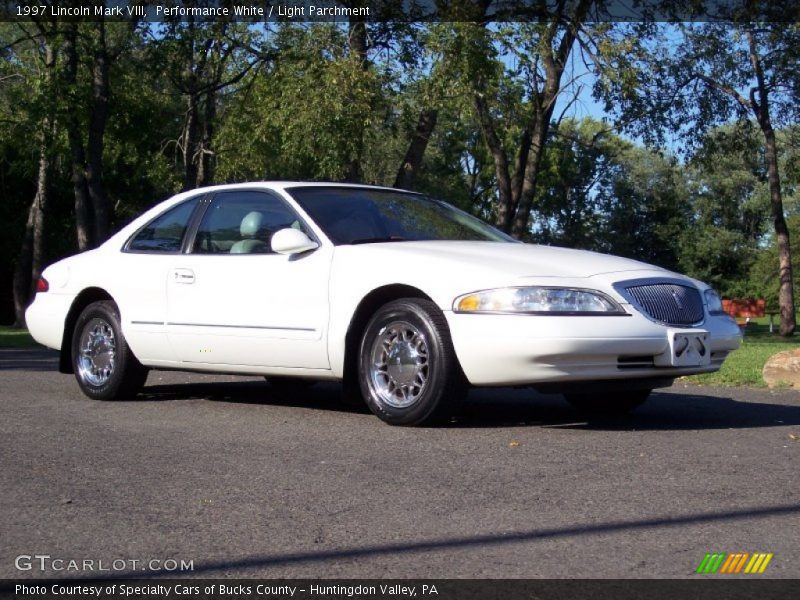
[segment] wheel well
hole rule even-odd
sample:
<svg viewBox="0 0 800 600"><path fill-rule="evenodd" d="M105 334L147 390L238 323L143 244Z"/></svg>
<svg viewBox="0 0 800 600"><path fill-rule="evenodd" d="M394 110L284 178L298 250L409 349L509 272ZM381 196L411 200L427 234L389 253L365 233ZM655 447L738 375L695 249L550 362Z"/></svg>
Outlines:
<svg viewBox="0 0 800 600"><path fill-rule="evenodd" d="M351 320L345 339L345 358L343 375L346 382L353 382L357 376L358 350L359 341L366 325L377 309L389 302L403 298L419 298L429 300L432 299L416 287L399 284L392 284L375 289L361 300Z"/></svg>
<svg viewBox="0 0 800 600"><path fill-rule="evenodd" d="M71 354L72 340L75 324L82 311L90 304L97 301L113 299L106 291L100 288L92 287L81 291L73 302L66 317L61 346L59 361L59 372L64 373L73 373L72 359Z"/></svg>

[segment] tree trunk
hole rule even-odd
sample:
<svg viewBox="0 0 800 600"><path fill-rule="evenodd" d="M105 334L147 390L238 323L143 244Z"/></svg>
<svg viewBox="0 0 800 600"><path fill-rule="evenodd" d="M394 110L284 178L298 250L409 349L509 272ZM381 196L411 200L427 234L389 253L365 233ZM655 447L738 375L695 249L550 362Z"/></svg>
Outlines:
<svg viewBox="0 0 800 600"><path fill-rule="evenodd" d="M195 50L197 41L194 19L190 17L187 23L187 39L188 43L186 61L184 68L183 92L186 96L186 114L182 136L182 158L184 166L184 174L183 191L193 189L197 186L198 170L196 160L197 156L199 129L199 104L201 75L205 68L205 53L201 55L200 65L196 64Z"/></svg>
<svg viewBox="0 0 800 600"><path fill-rule="evenodd" d="M197 93L192 92L187 95L187 110L183 138L184 185L182 189L187 190L193 189L197 186L198 172L197 162L198 132L198 120L199 114Z"/></svg>
<svg viewBox="0 0 800 600"><path fill-rule="evenodd" d="M15 326L25 327L25 310L29 304L35 291L35 284L41 274L44 249L44 225L48 204L48 191L50 164L49 154L54 134L54 119L51 113L42 118L39 145L39 159L36 192L30 206L24 234L13 276L13 291L15 315ZM52 71L55 65L55 53L50 43L45 40L45 92L51 91Z"/></svg>
<svg viewBox="0 0 800 600"><path fill-rule="evenodd" d="M395 180L394 186L403 189L412 189L413 185L422 163L423 157L438 119L438 111L434 109L423 109L420 114L417 125L406 153Z"/></svg>
<svg viewBox="0 0 800 600"><path fill-rule="evenodd" d="M365 71L369 69L367 25L362 17L354 16L349 19L348 28L348 44L350 55L358 59L360 68ZM361 182L363 178L362 160L364 143L364 127L362 126L355 134L355 153L345 166L345 181L352 182Z"/></svg>
<svg viewBox="0 0 800 600"><path fill-rule="evenodd" d="M73 186L77 244L80 251L85 251L95 246L94 228L89 195L86 179L86 163L85 154L81 131L81 124L75 109L79 104L75 97L76 93L78 64L77 49L77 22L69 22L66 29L64 45L63 44L65 58L64 75L67 95L70 99L70 108L65 112L64 116L71 159L71 177Z"/></svg>
<svg viewBox="0 0 800 600"><path fill-rule="evenodd" d="M214 178L215 164L215 155L213 149L214 126L216 119L216 97L217 93L215 88L210 88L205 95L205 99L204 116L202 126L202 137L201 137L198 150L199 154L198 161L197 187L201 187L209 185L213 182Z"/></svg>
<svg viewBox="0 0 800 600"><path fill-rule="evenodd" d="M771 209L777 241L779 261L779 282L780 334L785 337L792 336L796 328L796 324L790 240L789 232L784 214L778 167L778 160L775 136L774 130L770 127L763 131L766 143L765 154L767 165Z"/></svg>
<svg viewBox="0 0 800 600"><path fill-rule="evenodd" d="M521 240L529 230L529 222L543 157L550 127L550 120L552 116L558 87L560 83L560 73L554 85L555 90L545 94L545 107L538 110L532 121L532 127L530 133L530 149L524 169L524 178L511 231L512 236ZM546 99L553 93L552 99Z"/></svg>
<svg viewBox="0 0 800 600"><path fill-rule="evenodd" d="M576 37L575 26L583 19L592 0L582 0L575 10L572 23L562 23L560 14L551 24L544 38L542 57L545 76L544 87L540 93L535 94L535 114L532 118L529 126L531 151L525 166L524 179L511 232L515 238L520 239L529 231L529 221L551 123L557 99L561 91L561 80ZM565 27L562 36L554 47L560 27Z"/></svg>
<svg viewBox="0 0 800 600"><path fill-rule="evenodd" d="M109 74L109 60L106 43L105 21L101 18L97 25L97 36L93 67L93 107L89 127L86 176L89 195L92 203L94 222L95 245L102 243L108 238L111 218L109 202L102 179L103 169L104 136L107 122L110 91Z"/></svg>
<svg viewBox="0 0 800 600"><path fill-rule="evenodd" d="M20 250L15 266L13 276L13 296L15 316L14 327L25 327L25 311L29 303L32 284L32 256L34 229L36 225L39 200L37 192L29 208L28 216Z"/></svg>
<svg viewBox="0 0 800 600"><path fill-rule="evenodd" d="M514 208L511 179L507 155L494 126L493 121L484 97L480 92L474 95L474 101L482 133L492 156L495 168L499 198L496 224L498 228L507 233L510 229Z"/></svg>
<svg viewBox="0 0 800 600"><path fill-rule="evenodd" d="M778 162L778 154L774 129L771 124L769 96L754 31L750 28L747 32L749 48L749 56L756 78L759 100L757 102L751 94L751 105L765 139L765 157L767 169L771 211L774 223L778 248L779 262L779 284L780 336L788 337L793 335L796 325L791 256L790 237L784 214Z"/></svg>
<svg viewBox="0 0 800 600"><path fill-rule="evenodd" d="M532 140L530 127L526 127L521 136L517 155L515 171L511 181L511 192L514 199L513 206L513 210L515 211L523 194L525 179L525 174L529 159ZM509 217L514 213L512 212Z"/></svg>

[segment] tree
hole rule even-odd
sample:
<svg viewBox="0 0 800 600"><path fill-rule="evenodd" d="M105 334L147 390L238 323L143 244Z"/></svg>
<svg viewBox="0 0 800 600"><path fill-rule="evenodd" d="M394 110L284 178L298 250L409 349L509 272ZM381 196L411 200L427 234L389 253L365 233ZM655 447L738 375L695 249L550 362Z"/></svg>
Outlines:
<svg viewBox="0 0 800 600"><path fill-rule="evenodd" d="M62 23L64 64L60 70L61 82L66 100L60 107L60 118L65 124L70 149L72 181L75 200L76 233L78 248L83 251L94 247L105 241L110 233L112 212L103 175L106 132L110 113L112 88L110 71L113 64L127 47L137 24L134 20L130 25L117 23L107 24L104 17L98 17L97 21L84 24L73 21ZM112 31L114 47L109 48L109 27ZM84 66L89 74L86 78L80 70Z"/></svg>
<svg viewBox="0 0 800 600"><path fill-rule="evenodd" d="M183 190L209 185L214 181L217 158L214 142L217 132L221 96L227 90L244 79L247 75L271 57L264 49L258 47L254 39L257 35L244 23L237 23L224 19L208 22L198 21L191 16L184 19L174 18L165 22L159 37L152 40L158 62L164 66L167 76L185 103L181 131L176 141L183 169Z"/></svg>
<svg viewBox="0 0 800 600"><path fill-rule="evenodd" d="M575 120L565 118L551 134L541 169L540 180L535 200L533 235L536 241L621 255L675 269L679 262L683 247L682 235L691 213L689 187L686 173L676 159L636 145L608 131L607 124L593 119Z"/></svg>
<svg viewBox="0 0 800 600"><path fill-rule="evenodd" d="M607 206L601 206L600 187L607 188L620 169L617 160L632 144L608 132L606 124L592 119L581 120L565 119L551 133L541 168L540 181L534 203L532 235L536 242L592 250L602 250L606 244L599 233L605 220L604 210L613 211L616 207L613 201L613 193L605 196Z"/></svg>
<svg viewBox="0 0 800 600"><path fill-rule="evenodd" d="M27 85L27 90L33 90L33 97L29 98L34 115L37 163L35 193L28 208L25 226L13 275L13 291L15 326L24 326L26 309L35 291L35 286L43 268L45 221L49 208L51 166L56 135L56 114L54 98L56 97L55 77L58 55L58 42L55 23L51 21L36 21L30 31L26 28L21 28L22 36L6 48L14 52L14 64L23 70L17 73ZM37 66L31 69L28 62L31 54Z"/></svg>
<svg viewBox="0 0 800 600"><path fill-rule="evenodd" d="M631 46L624 29L609 21L605 2L589 0L547 2L543 0L511 9L518 15L529 9L533 18L528 22L490 23L489 19L503 17L485 15L472 21L453 25L452 52L461 58L461 84L470 96L484 140L492 155L496 173L497 196L496 225L517 238L530 237L530 221L550 131L562 117L566 109L556 117L558 102L569 107L580 92L579 80L601 63L626 54ZM484 11L493 11L492 2L474 3ZM572 58L576 50L581 51L577 62Z"/></svg>
<svg viewBox="0 0 800 600"><path fill-rule="evenodd" d="M692 276L712 284L724 295L737 297L748 294L742 290L750 269L757 256L768 226L769 198L762 159L763 147L756 127L748 122L730 124L713 129L704 137L702 145L689 161L687 167L691 181L692 215L684 230L680 263L681 269Z"/></svg>
<svg viewBox="0 0 800 600"><path fill-rule="evenodd" d="M380 125L382 112L377 105L381 89L380 80L374 69L364 69L360 55L348 52L347 31L334 24L319 23L304 28L287 23L279 27L272 41L277 58L270 69L260 72L247 90L233 101L219 131L220 173L227 179L277 178L347 180L356 172L363 173L364 148L371 135L371 129Z"/></svg>
<svg viewBox="0 0 800 600"><path fill-rule="evenodd" d="M697 144L703 131L730 120L745 121L754 119L764 140L764 170L769 192L770 208L778 251L780 291L781 335L790 337L795 329L795 308L789 231L785 219L778 161L779 150L774 127L795 122L800 112L800 88L797 84L797 65L800 58L800 28L796 23L756 22L758 7L749 1L746 10L732 17L729 22L714 21L681 25L676 28L660 28L659 35L640 47L648 50L640 55L635 79L620 82L606 76L598 83L597 94L607 99L607 109L620 115L632 130L651 140L663 139L663 131L675 131L691 144Z"/></svg>

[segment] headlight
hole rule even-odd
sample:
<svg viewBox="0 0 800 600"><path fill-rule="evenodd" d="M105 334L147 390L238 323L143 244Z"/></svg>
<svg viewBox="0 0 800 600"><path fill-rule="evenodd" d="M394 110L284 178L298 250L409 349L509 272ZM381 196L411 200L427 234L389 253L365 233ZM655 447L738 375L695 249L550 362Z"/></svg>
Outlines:
<svg viewBox="0 0 800 600"><path fill-rule="evenodd" d="M603 293L595 290L551 287L520 287L488 290L468 294L458 297L454 302L454 312L466 313L552 314L573 314L584 315L588 314L619 315L627 314L618 303Z"/></svg>
<svg viewBox="0 0 800 600"><path fill-rule="evenodd" d="M715 290L711 289L707 289L704 293L705 300L710 314L725 314L723 307L722 302L718 294Z"/></svg>

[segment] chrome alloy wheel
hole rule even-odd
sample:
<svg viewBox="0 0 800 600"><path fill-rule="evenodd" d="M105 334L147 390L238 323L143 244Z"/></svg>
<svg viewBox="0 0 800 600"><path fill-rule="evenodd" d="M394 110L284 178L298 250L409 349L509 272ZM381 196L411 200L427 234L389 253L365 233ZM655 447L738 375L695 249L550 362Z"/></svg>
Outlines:
<svg viewBox="0 0 800 600"><path fill-rule="evenodd" d="M85 326L81 334L77 363L79 375L83 381L92 386L99 387L107 383L114 372L116 353L116 342L113 329L109 323L99 318L93 318Z"/></svg>
<svg viewBox="0 0 800 600"><path fill-rule="evenodd" d="M396 321L388 324L380 330L373 343L371 351L370 379L373 389L383 402L395 408L406 408L415 403L426 387L429 375L428 348L424 335L413 325L404 321Z"/></svg>

